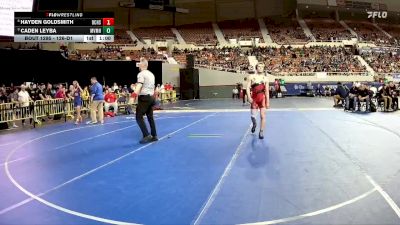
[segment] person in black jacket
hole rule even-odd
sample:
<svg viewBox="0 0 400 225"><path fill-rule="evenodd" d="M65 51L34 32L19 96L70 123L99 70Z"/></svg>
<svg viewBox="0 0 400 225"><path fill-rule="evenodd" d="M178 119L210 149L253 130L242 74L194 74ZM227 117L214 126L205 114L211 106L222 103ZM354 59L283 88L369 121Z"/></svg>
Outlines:
<svg viewBox="0 0 400 225"><path fill-rule="evenodd" d="M339 105L338 106L339 101L342 101L348 96L349 92L348 88L340 82L338 82L337 85L338 85L334 95L333 97L334 103L334 107L338 107Z"/></svg>
<svg viewBox="0 0 400 225"><path fill-rule="evenodd" d="M356 107L357 100L358 94L358 88L354 82L353 85L349 92L349 93L346 98L346 110L350 110L350 108L354 111Z"/></svg>

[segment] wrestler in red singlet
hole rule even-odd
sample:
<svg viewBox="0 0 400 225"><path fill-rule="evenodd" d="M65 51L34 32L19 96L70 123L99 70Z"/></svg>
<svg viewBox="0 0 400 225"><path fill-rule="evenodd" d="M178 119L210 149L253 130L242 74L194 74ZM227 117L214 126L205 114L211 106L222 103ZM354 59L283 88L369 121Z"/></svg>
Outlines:
<svg viewBox="0 0 400 225"><path fill-rule="evenodd" d="M256 65L256 74L252 75L249 75L248 79L247 92L251 94L249 100L251 104L251 118L253 125L251 132L254 133L256 129L257 125L256 120L256 115L259 108L260 114L261 125L259 134L259 138L262 139L264 138L263 132L265 127L265 116L266 108L269 108L269 82L264 70L264 64L260 63Z"/></svg>
<svg viewBox="0 0 400 225"><path fill-rule="evenodd" d="M252 100L251 109L258 109L265 108L266 104L266 97L265 93L266 87L265 83L262 81L259 83L253 83L251 87L251 92Z"/></svg>

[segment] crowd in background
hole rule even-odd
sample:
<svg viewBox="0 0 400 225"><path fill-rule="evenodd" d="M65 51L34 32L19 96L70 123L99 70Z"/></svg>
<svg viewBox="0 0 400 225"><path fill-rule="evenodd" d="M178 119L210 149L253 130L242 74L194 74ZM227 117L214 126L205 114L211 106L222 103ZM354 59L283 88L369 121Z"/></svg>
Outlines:
<svg viewBox="0 0 400 225"><path fill-rule="evenodd" d="M337 21L332 19L324 19L316 20L310 19L312 20L305 20L313 35L316 39L317 40L323 41L344 40L350 40L350 39L355 37L345 28Z"/></svg>
<svg viewBox="0 0 400 225"><path fill-rule="evenodd" d="M190 50L186 49L184 50L174 49L173 56L178 59L179 63L186 60L180 58L184 57L189 54L194 55L195 61L195 65L199 67L212 68L218 70L222 70L234 72L241 71L245 71L249 70L250 65L247 56L248 56L247 52L240 48L205 48L197 50Z"/></svg>
<svg viewBox="0 0 400 225"><path fill-rule="evenodd" d="M248 72L252 70L248 56L255 56L258 61L263 61L268 71L272 73L330 72L367 72L367 68L358 60L353 48L345 47L339 47L319 46L296 48L283 46L279 48L271 47L264 47L242 48L236 47L192 49L179 49L175 48L170 55L180 64L186 64L186 56L190 54L195 56L195 65L198 67L209 68L232 72ZM101 48L91 51L86 50L69 52L67 57L72 60L137 60L141 57L145 57L151 60L159 60L166 61L168 54L165 52L159 52L151 48L143 49L139 51L122 51L122 49L115 47L109 47L105 48ZM363 52L360 56L364 58L374 71L380 73L393 73L400 72L400 54L385 52Z"/></svg>
<svg viewBox="0 0 400 225"><path fill-rule="evenodd" d="M193 54L195 57L195 64L200 67L207 67L221 70L232 71L247 71L251 69L248 56L255 56L258 61L264 62L267 70L274 73L289 72L364 72L367 70L354 55L352 49L343 47L324 47L320 46L299 48L285 47L280 48L268 47L260 47L244 49L242 48L206 48L199 50L181 50L175 49L173 53L176 57L183 54Z"/></svg>
<svg viewBox="0 0 400 225"><path fill-rule="evenodd" d="M290 18L266 18L265 20L266 26L273 41L280 44L285 44L302 42L306 42L310 40L305 34L303 30L298 23L296 19Z"/></svg>
<svg viewBox="0 0 400 225"><path fill-rule="evenodd" d="M275 72L365 72L366 70L354 56L351 49L343 47L323 47L319 46L298 48L293 48L289 47L273 48L269 47L265 48L256 48L251 51L251 55L257 56L258 61L263 61L268 71Z"/></svg>
<svg viewBox="0 0 400 225"><path fill-rule="evenodd" d="M16 107L32 107L32 103L39 100L62 99L70 101L74 101L74 95L75 89L73 85L67 85L66 83L53 85L49 83L46 84L42 83L38 84L34 83L25 83L15 87L14 84L7 86L3 83L0 88L0 104L7 103L12 103ZM104 95L104 108L106 115L110 115L115 116L117 113L119 104L134 104L135 98L134 100L133 93L135 88L135 84L127 85L119 85L115 83L112 85L103 85ZM169 83L158 84L155 91L157 99L160 94L170 91L175 90L175 86ZM90 86L83 86L80 94L83 101L88 101L91 95L90 90ZM129 113L133 113L132 109L128 108L126 112ZM15 123L12 126L17 127ZM22 124L26 124L24 120ZM108 113L112 110L113 113Z"/></svg>
<svg viewBox="0 0 400 225"><path fill-rule="evenodd" d="M372 68L375 72L384 73L391 73L400 72L400 55L398 54L394 54L391 52L387 53L371 52L369 53L363 53L362 55L363 57L366 61Z"/></svg>
<svg viewBox="0 0 400 225"><path fill-rule="evenodd" d="M162 52L157 51L152 48L143 48L140 50L131 50L133 51L124 50L120 47L115 45L108 45L103 48L98 47L94 50L77 50L71 51L67 50L63 50L63 55L70 60L90 61L94 60L98 61L103 60L138 60L142 57L148 58L150 60L159 60L166 61L166 55Z"/></svg>

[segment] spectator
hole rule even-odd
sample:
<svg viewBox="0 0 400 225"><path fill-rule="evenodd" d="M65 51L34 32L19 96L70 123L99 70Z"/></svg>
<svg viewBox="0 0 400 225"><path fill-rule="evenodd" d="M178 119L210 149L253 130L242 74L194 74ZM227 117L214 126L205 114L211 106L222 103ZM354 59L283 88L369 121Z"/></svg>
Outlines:
<svg viewBox="0 0 400 225"><path fill-rule="evenodd" d="M109 112L110 111L110 107L114 107L113 108L114 115L116 115L118 110L117 96L116 95L113 91L112 88L110 88L106 91L105 100L105 112Z"/></svg>
<svg viewBox="0 0 400 225"><path fill-rule="evenodd" d="M16 88L14 88L13 92L9 94L8 99L9 97L8 102L16 104L18 104L19 98L19 90Z"/></svg>
<svg viewBox="0 0 400 225"><path fill-rule="evenodd" d="M384 84L382 88L379 91L380 95L384 102L384 111L392 111L392 97L390 93L390 88L389 90L388 85Z"/></svg>
<svg viewBox="0 0 400 225"><path fill-rule="evenodd" d="M370 98L369 91L366 85L362 83L358 91L358 98L357 98L359 102L366 102L366 111L369 112L370 110ZM360 111L361 109L359 108L358 110Z"/></svg>
<svg viewBox="0 0 400 225"><path fill-rule="evenodd" d="M66 98L69 100L73 100L74 98L74 94L75 90L74 85L70 85L67 92L66 93Z"/></svg>
<svg viewBox="0 0 400 225"><path fill-rule="evenodd" d="M129 114L133 114L134 112L132 108L132 105L136 104L138 99L137 98L134 93L135 88L136 86L135 84L131 84L128 90L127 88L128 93L129 91L128 107L127 112Z"/></svg>
<svg viewBox="0 0 400 225"><path fill-rule="evenodd" d="M112 89L114 92L118 90L119 89L119 85L118 87L117 83L114 82L113 87L112 85Z"/></svg>
<svg viewBox="0 0 400 225"><path fill-rule="evenodd" d="M315 91L316 95L316 96L321 97L324 95L324 89L322 85L321 84L317 84L316 93Z"/></svg>
<svg viewBox="0 0 400 225"><path fill-rule="evenodd" d="M26 88L26 89L28 92L32 100L32 101L36 101L37 100L36 98L38 97L36 91L37 91L37 87L36 84L31 84L29 88Z"/></svg>
<svg viewBox="0 0 400 225"><path fill-rule="evenodd" d="M56 93L55 96L56 99L65 99L66 97L65 89L62 84L60 84Z"/></svg>
<svg viewBox="0 0 400 225"><path fill-rule="evenodd" d="M160 88L161 88L160 84L157 84L156 89L155 88L156 93L160 93Z"/></svg>
<svg viewBox="0 0 400 225"><path fill-rule="evenodd" d="M45 84L42 83L39 87L38 93L37 93L39 97L39 100L46 100L45 92L46 88L45 90L46 87Z"/></svg>
<svg viewBox="0 0 400 225"><path fill-rule="evenodd" d="M13 87L13 91L14 92L10 93L9 98L9 102L12 103L13 103L13 109L17 108L19 103L19 90L17 88ZM13 128L18 128L18 127L15 123L15 121L13 121ZM15 120L16 115L15 114L15 110L13 113L13 119Z"/></svg>
<svg viewBox="0 0 400 225"><path fill-rule="evenodd" d="M31 113L30 104L31 98L26 90L26 86L25 85L21 85L21 89L19 93L18 94L18 101L20 105L21 109L21 116L22 118L27 117L29 117ZM25 119L23 119L22 122L23 125L25 125ZM32 117L30 120L30 123L32 123Z"/></svg>
<svg viewBox="0 0 400 225"><path fill-rule="evenodd" d="M2 103L6 103L8 102L8 98L6 94L5 89L0 89L0 104Z"/></svg>
<svg viewBox="0 0 400 225"><path fill-rule="evenodd" d="M348 88L340 82L338 82L337 85L338 85L336 91L335 90L335 95L333 96L334 102L334 107L338 107L339 106L338 103L339 101L343 101L347 96L349 92Z"/></svg>
<svg viewBox="0 0 400 225"><path fill-rule="evenodd" d="M130 94L129 93L127 89L120 88L122 89L120 89L121 91L119 95L117 95L118 97L118 101L117 99L118 104L127 104L129 97Z"/></svg>
<svg viewBox="0 0 400 225"><path fill-rule="evenodd" d="M159 88L159 93L164 94L165 92L165 87L162 83L161 86Z"/></svg>
<svg viewBox="0 0 400 225"><path fill-rule="evenodd" d="M239 98L239 89L238 91L237 87L234 87L232 91L232 99Z"/></svg>
<svg viewBox="0 0 400 225"><path fill-rule="evenodd" d="M349 94L346 99L346 109L349 110L351 109L353 111L355 110L357 101L358 92L358 88L356 83L353 83L353 85L349 92Z"/></svg>
<svg viewBox="0 0 400 225"><path fill-rule="evenodd" d="M325 90L324 91L325 97L330 96L331 96L331 87L327 86L325 86Z"/></svg>
<svg viewBox="0 0 400 225"><path fill-rule="evenodd" d="M393 110L397 110L398 108L398 94L397 89L393 81L390 81L387 87L387 91L390 96L392 98L393 104L397 107Z"/></svg>
<svg viewBox="0 0 400 225"><path fill-rule="evenodd" d="M45 98L48 99L48 100L53 98L54 96L53 91L52 84L48 83L47 86L46 90L44 92Z"/></svg>
<svg viewBox="0 0 400 225"><path fill-rule="evenodd" d="M90 96L90 95L89 91L88 86L85 86L81 94L82 100L84 101L88 101Z"/></svg>

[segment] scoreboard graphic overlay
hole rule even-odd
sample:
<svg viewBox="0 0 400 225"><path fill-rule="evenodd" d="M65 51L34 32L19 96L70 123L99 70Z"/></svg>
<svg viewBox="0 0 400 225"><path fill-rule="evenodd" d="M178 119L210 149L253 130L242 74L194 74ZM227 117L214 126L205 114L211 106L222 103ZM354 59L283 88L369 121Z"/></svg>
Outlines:
<svg viewBox="0 0 400 225"><path fill-rule="evenodd" d="M114 42L114 14L111 12L106 13L90 12L67 12L63 13L57 12L45 12L41 13L21 12L15 12L14 17L14 42L102 42Z"/></svg>

